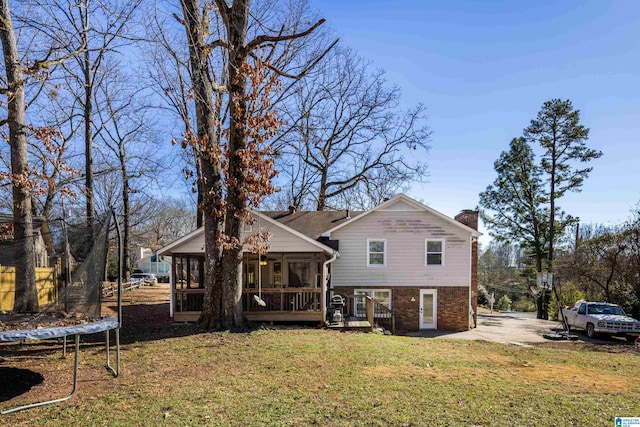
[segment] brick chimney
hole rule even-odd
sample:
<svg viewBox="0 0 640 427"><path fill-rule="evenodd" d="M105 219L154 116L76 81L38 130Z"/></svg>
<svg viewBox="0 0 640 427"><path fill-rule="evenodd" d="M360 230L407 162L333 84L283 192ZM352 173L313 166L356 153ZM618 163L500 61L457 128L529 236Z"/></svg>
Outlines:
<svg viewBox="0 0 640 427"><path fill-rule="evenodd" d="M478 242L476 238L472 238L471 245L471 253L472 258L471 261L471 281L470 285L471 297L471 308L473 311L473 327L477 327L477 307L478 285ZM465 209L455 216L455 220L475 230L478 230L478 220L479 212L476 210Z"/></svg>
<svg viewBox="0 0 640 427"><path fill-rule="evenodd" d="M466 209L461 211L458 215L456 215L454 219L459 222L475 230L478 230L478 216L479 212L476 210Z"/></svg>

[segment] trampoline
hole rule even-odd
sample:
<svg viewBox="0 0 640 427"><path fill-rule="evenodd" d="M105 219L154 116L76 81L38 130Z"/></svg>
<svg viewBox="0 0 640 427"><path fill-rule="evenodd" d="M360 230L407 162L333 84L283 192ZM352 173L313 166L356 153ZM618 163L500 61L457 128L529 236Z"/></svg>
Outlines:
<svg viewBox="0 0 640 427"><path fill-rule="evenodd" d="M67 351L67 338L73 336L75 343L75 354L73 372L73 387L69 394L61 398L33 403L1 411L0 414L7 414L44 405L67 401L75 395L78 387L78 379L80 344L80 336L105 332L106 367L116 378L120 371L120 333L122 314L122 288L121 239L119 225L115 220L118 244L118 273L117 316L102 317L101 313L102 297L102 279L106 270L109 227L111 215L107 215L98 235L91 244L91 250L76 251L83 255L83 260L72 273L67 259L64 290L58 298L41 312L28 314L14 313L0 316L0 325L5 325L0 332L0 344L30 340L63 339L63 358ZM110 341L110 333L115 329L116 367L111 367ZM115 210L110 212L116 219ZM67 241L67 253L69 248Z"/></svg>
<svg viewBox="0 0 640 427"><path fill-rule="evenodd" d="M117 317L106 317L95 321L84 324L33 329L5 331L0 332L0 343L22 341L29 339L41 340L46 339L65 338L65 353L66 351L66 338L69 336L75 336L75 347L73 385L71 392L67 396L56 399L29 404L2 411L1 414L7 414L44 405L66 401L73 397L77 391L80 341L80 335L94 334L100 332L106 332L106 366L117 378L120 368L119 323ZM115 329L116 355L116 366L115 370L111 365L110 348L110 341L109 332Z"/></svg>

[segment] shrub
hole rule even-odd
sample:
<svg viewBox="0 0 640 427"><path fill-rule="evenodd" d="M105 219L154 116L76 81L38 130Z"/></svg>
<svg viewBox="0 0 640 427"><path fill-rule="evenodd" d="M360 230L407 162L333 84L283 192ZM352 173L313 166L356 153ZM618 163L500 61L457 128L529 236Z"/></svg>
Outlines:
<svg viewBox="0 0 640 427"><path fill-rule="evenodd" d="M489 294L487 290L484 285L480 285L479 284L477 294L478 292L478 305L483 305L485 306L489 304Z"/></svg>
<svg viewBox="0 0 640 427"><path fill-rule="evenodd" d="M585 299L585 294L577 288L576 284L572 281L567 281L567 282L556 288L560 298L561 306L559 305L554 293L552 295L549 305L549 316L551 320L557 320L560 318L559 313L560 307L572 307L576 301Z"/></svg>
<svg viewBox="0 0 640 427"><path fill-rule="evenodd" d="M511 311L512 303L511 299L506 295L503 295L497 302L495 306L496 309L500 311Z"/></svg>
<svg viewBox="0 0 640 427"><path fill-rule="evenodd" d="M532 312L536 311L536 306L534 302L530 300L526 299L523 298L516 301L512 303L512 309L513 311L524 312Z"/></svg>

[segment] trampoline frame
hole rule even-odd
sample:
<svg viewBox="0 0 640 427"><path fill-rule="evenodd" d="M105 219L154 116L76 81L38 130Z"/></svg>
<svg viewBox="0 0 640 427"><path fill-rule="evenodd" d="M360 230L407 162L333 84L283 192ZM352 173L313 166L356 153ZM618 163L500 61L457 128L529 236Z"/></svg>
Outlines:
<svg viewBox="0 0 640 427"><path fill-rule="evenodd" d="M82 325L74 325L63 327L46 328L16 331L0 332L0 342L9 342L22 341L26 339L47 339L64 337L64 354L66 354L67 337L73 335L75 340L74 370L73 379L73 386L71 391L67 396L55 399L23 405L18 407L1 411L0 414L4 415L49 404L58 403L68 400L74 396L77 390L78 380L79 357L80 343L80 335L91 334L104 331L106 336L106 367L116 378L119 374L120 370L120 339L119 335L120 325L115 317L108 317L98 321ZM116 357L116 368L111 366L110 345L110 330L115 329Z"/></svg>
<svg viewBox="0 0 640 427"><path fill-rule="evenodd" d="M115 223L117 236L118 248L117 262L118 266L118 277L117 282L118 286L117 301L117 317L106 317L94 322L81 325L75 325L37 329L0 332L0 342L9 342L22 341L26 339L38 339L63 338L63 357L66 356L67 336L74 335L75 340L74 370L72 391L66 397L29 404L6 410L0 412L3 415L40 406L67 401L75 395L78 387L78 376L80 341L80 335L90 334L105 331L106 367L116 378L120 374L120 330L122 323L122 240L120 226L113 206L111 212ZM115 330L116 354L116 368L111 367L110 346L110 330Z"/></svg>

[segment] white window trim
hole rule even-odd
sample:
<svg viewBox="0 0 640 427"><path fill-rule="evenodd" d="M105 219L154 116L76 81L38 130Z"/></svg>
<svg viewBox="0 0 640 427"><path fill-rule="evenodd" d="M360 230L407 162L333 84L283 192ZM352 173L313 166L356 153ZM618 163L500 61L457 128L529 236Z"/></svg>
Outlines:
<svg viewBox="0 0 640 427"><path fill-rule="evenodd" d="M366 248L366 258L367 267L378 268L386 267L387 263L387 239L373 238L367 239ZM370 242L383 242L384 244L383 260L383 264L370 264ZM379 253L378 251L373 253Z"/></svg>
<svg viewBox="0 0 640 427"><path fill-rule="evenodd" d="M445 239L439 238L426 238L424 246L424 263L425 267L430 268L437 268L444 267L445 263ZM427 254L428 242L438 241L442 243L441 249L442 247L441 254L441 264L427 264Z"/></svg>
<svg viewBox="0 0 640 427"><path fill-rule="evenodd" d="M355 298L360 293L365 293L363 292L371 293L373 299L373 292L387 292L389 297L389 305L388 307L391 311L392 307L392 290L388 288L379 288L381 289L375 288L356 288L353 293L354 297L354 305L353 310L357 315L357 302Z"/></svg>

